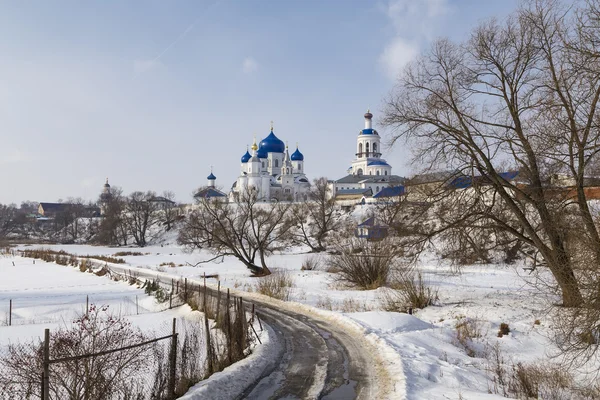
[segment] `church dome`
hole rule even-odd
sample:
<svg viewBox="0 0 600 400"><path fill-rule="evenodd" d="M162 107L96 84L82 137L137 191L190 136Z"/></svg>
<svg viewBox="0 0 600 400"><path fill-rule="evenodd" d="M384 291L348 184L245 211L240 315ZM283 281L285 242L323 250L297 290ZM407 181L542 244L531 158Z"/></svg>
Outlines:
<svg viewBox="0 0 600 400"><path fill-rule="evenodd" d="M294 153L290 156L290 159L293 161L302 161L304 160L304 156L303 155L299 150L298 148L297 148Z"/></svg>
<svg viewBox="0 0 600 400"><path fill-rule="evenodd" d="M241 161L242 163L246 163L250 160L251 156L249 152L247 150L246 153L242 156Z"/></svg>
<svg viewBox="0 0 600 400"><path fill-rule="evenodd" d="M267 158L268 156L268 152L261 147L261 148L258 149L257 154L258 158L263 159Z"/></svg>
<svg viewBox="0 0 600 400"><path fill-rule="evenodd" d="M103 187L106 189L110 189L111 186L110 185L108 182L108 178L107 178L105 183Z"/></svg>
<svg viewBox="0 0 600 400"><path fill-rule="evenodd" d="M216 180L216 178L212 172L211 173L207 178L207 180Z"/></svg>
<svg viewBox="0 0 600 400"><path fill-rule="evenodd" d="M273 130L271 130L270 134L264 139L260 143L260 150L266 153L284 153L285 149L285 145L283 141L282 141L274 135Z"/></svg>

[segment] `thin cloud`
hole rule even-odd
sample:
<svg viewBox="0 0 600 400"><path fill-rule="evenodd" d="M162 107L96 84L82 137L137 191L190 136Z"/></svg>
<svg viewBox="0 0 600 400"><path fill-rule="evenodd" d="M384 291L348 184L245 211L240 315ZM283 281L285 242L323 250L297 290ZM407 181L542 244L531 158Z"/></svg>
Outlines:
<svg viewBox="0 0 600 400"><path fill-rule="evenodd" d="M403 67L418 55L423 44L432 40L436 34L436 28L442 19L452 12L447 0L391 0L384 10L395 30L395 36L385 45L379 58L379 62L385 75L392 81L396 80Z"/></svg>
<svg viewBox="0 0 600 400"><path fill-rule="evenodd" d="M251 74L257 71L258 69L258 63L255 59L251 57L248 57L243 60L242 67L242 69L245 74Z"/></svg>
<svg viewBox="0 0 600 400"><path fill-rule="evenodd" d="M9 149L4 151L2 155L0 157L0 164L11 164L18 163L26 161L27 158L25 154L21 151L19 149L13 148L14 149Z"/></svg>
<svg viewBox="0 0 600 400"><path fill-rule="evenodd" d="M133 64L133 71L136 76L140 74L145 73L157 67L162 66L162 62L161 64L160 61L156 60L135 60Z"/></svg>

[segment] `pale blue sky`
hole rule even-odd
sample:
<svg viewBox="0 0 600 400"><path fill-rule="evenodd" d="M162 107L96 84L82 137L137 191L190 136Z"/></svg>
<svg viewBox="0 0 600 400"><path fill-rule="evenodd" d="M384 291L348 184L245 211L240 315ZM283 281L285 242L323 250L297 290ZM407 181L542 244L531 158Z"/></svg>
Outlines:
<svg viewBox="0 0 600 400"><path fill-rule="evenodd" d="M463 40L480 20L494 16L501 18L517 6L517 0L389 0L375 1L327 0L223 0L157 1L0 1L0 178L3 182L0 203L25 200L50 201L71 196L95 199L106 177L128 193L135 190L174 190L179 201L190 202L193 189L205 184L212 164L219 185L228 191L239 172L239 160L256 133L258 141L268 134L270 120L274 120L276 135L294 148L297 141L305 157L305 170L311 179L322 175L334 180L343 176L354 155L356 134L363 126L363 114L369 106L374 115L374 127L385 133L378 125L383 97L390 91L399 68L440 35ZM409 149L399 147L383 152L395 174L408 176L414 171L408 162Z"/></svg>

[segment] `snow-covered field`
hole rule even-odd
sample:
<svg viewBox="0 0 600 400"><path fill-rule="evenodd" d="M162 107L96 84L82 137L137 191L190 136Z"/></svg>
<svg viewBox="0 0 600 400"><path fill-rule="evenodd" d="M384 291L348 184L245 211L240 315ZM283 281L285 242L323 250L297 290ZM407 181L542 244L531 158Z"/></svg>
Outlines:
<svg viewBox="0 0 600 400"><path fill-rule="evenodd" d="M548 301L526 282L528 276L521 266L489 265L464 266L461 274L454 273L452 267L432 257L419 265L426 282L438 289L439 301L433 306L417 311L414 316L381 311L382 289L369 291L345 290L335 283L334 275L323 270L302 272L301 267L307 255L300 250L277 255L269 259L270 267L287 270L295 282L289 300L334 312L338 317L361 327L365 335L375 337L399 355L406 380L408 399L473 399L502 397L493 383L494 369L490 356L497 348L508 368L520 362L538 364L548 362L556 350L550 339L550 318L547 311ZM145 268L190 278L200 278L204 275L218 274L222 286L240 290L253 291L256 283L244 266L234 258L229 257L193 266L199 262L212 258L211 254L203 251L187 253L173 243L160 246L129 250L140 251L145 255L123 257L128 265ZM56 245L47 247L76 254L112 254L125 249L77 245ZM467 349L457 338L457 325L471 320L481 336L473 339ZM73 270L81 285L91 285L89 289L101 294L103 285L114 285L96 277L90 277ZM136 290L123 284L115 284L114 296L132 296ZM511 333L502 337L497 337L501 322L509 325ZM39 292L45 294L58 285L47 279L47 287ZM210 278L209 282L216 283L217 278ZM51 266L62 270L66 267Z"/></svg>

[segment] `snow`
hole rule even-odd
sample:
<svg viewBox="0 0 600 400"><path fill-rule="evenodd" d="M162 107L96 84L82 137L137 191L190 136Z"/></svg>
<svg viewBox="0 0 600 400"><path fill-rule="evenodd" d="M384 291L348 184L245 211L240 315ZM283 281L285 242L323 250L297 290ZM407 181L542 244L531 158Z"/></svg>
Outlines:
<svg viewBox="0 0 600 400"><path fill-rule="evenodd" d="M269 326L263 325L264 329L262 332L258 331L258 326L255 327L258 333L262 344L254 348L252 353L244 359L226 368L222 371L212 375L207 379L193 386L186 395L179 398L183 400L209 399L218 400L227 400L237 398L243 394L244 390L250 386L254 381L260 378L262 373L270 366L278 361L276 356L280 353L283 344L276 340L276 336Z"/></svg>
<svg viewBox="0 0 600 400"><path fill-rule="evenodd" d="M353 334L365 338L365 344L375 356L377 368L381 371L379 384L387 388L390 399L404 398L415 399L471 399L499 398L501 395L491 394L492 365L488 354L498 345L505 363L509 367L518 362L529 363L552 362L557 350L551 340L552 321L550 317L550 307L557 299L543 296L533 284L535 279L522 269L523 265L508 266L499 264L462 266L460 274L456 273L455 268L432 253L417 265L427 283L438 290L439 299L434 306L415 311L415 315L384 312L380 303L382 290L348 290L335 283L334 275L323 270L301 271L303 260L311 255L304 253L305 249L295 248L269 258L269 267L288 271L294 281L289 302L269 301L289 309L326 320ZM236 291L255 291L256 278L251 277L248 270L235 258L227 257L206 263L196 264L212 258L212 254L205 251L186 252L166 239L162 246L152 246L141 249L113 248L78 245L57 245L48 247L78 254L111 254L126 250L146 252L144 256L124 256L127 265L201 281L204 274L209 275L218 274L218 278L207 279L208 283L213 285L220 281L221 286ZM470 345L475 353L471 355L457 339L457 324L472 319L481 331L481 337L474 339ZM269 357L268 349L259 347L252 359L244 361L250 363ZM508 323L511 331L507 336L499 338L497 334L501 323ZM253 292L244 295L264 300L264 296ZM171 267L160 264L173 262L177 266ZM237 366L228 371L235 374Z"/></svg>

